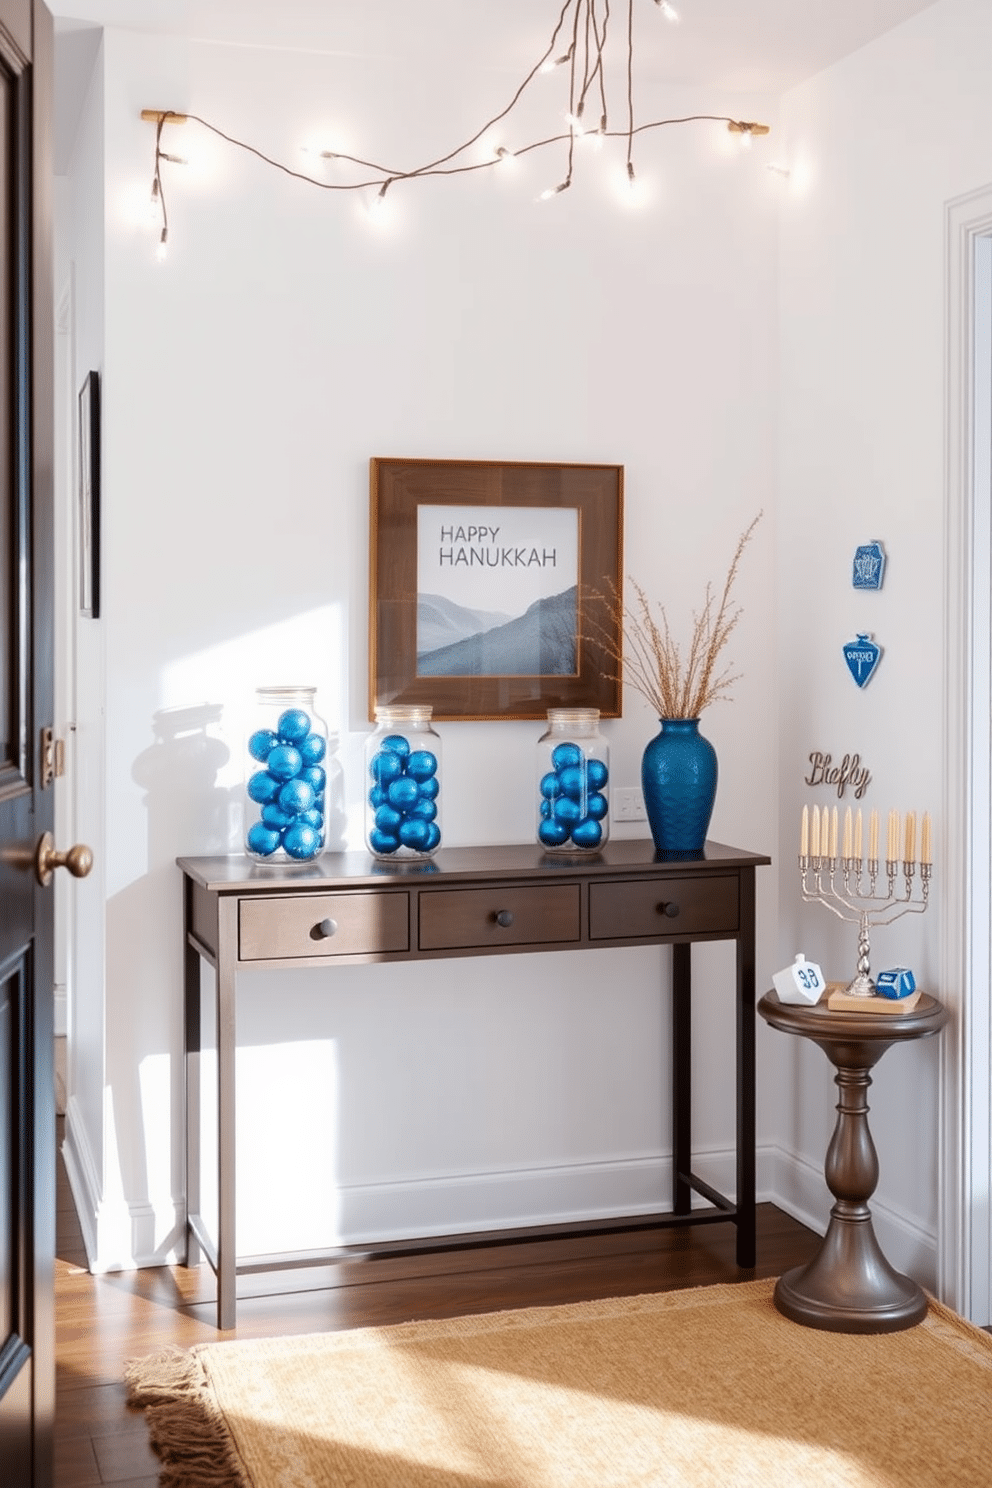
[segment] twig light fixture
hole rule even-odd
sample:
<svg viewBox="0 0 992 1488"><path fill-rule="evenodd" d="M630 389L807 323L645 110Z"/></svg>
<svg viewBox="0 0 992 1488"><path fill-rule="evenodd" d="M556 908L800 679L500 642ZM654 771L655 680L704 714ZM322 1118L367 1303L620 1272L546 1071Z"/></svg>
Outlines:
<svg viewBox="0 0 992 1488"><path fill-rule="evenodd" d="M610 0L564 0L548 45L504 107L462 143L438 157L406 170L330 149L320 150L320 157L354 171L354 179L330 181L293 169L193 113L170 110L142 110L142 119L156 124L152 203L160 229L158 251L164 258L170 233L161 162L182 163L182 159L161 149L164 126L193 122L285 174L328 192L374 192L373 203L381 205L394 183L488 170L506 161L559 144L565 151L564 171L560 179L540 194L543 201L568 190L573 181L576 142L584 137L602 141L618 139L625 143L627 181L637 183L633 160L635 138L647 131L672 125L709 121L723 123L747 145L754 136L769 134L769 125L712 114L697 114L638 122L634 104L635 0L626 0L625 33L625 121L623 127L611 128L607 96L607 49L614 17ZM466 157L486 134L506 124L528 88L540 75L561 72L568 80L567 106L562 115L566 127L520 145L498 144L482 159ZM667 22L677 23L680 16L669 0L652 0Z"/></svg>

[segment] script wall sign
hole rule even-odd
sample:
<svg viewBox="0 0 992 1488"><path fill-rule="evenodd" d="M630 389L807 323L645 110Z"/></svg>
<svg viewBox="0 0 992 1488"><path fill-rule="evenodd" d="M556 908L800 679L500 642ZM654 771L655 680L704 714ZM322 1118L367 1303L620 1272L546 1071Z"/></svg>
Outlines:
<svg viewBox="0 0 992 1488"><path fill-rule="evenodd" d="M825 786L836 789L837 798L843 798L847 787L851 788L856 799L862 798L872 778L869 769L862 764L860 754L847 752L837 764L830 753L814 751L809 754L811 771L804 779L808 786Z"/></svg>

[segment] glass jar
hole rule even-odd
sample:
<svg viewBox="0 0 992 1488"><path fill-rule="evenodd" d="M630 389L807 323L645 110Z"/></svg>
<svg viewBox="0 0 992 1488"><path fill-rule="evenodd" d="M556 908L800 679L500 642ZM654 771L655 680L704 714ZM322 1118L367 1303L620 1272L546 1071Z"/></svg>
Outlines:
<svg viewBox="0 0 992 1488"><path fill-rule="evenodd" d="M432 707L395 705L376 708L376 727L365 743L366 784L365 835L369 851L378 859L389 861L430 858L441 844L440 799L441 741L431 725Z"/></svg>
<svg viewBox="0 0 992 1488"><path fill-rule="evenodd" d="M282 686L257 688L246 748L245 813L244 846L250 857L266 861L309 861L319 856L325 848L329 754L327 725L314 709L315 688L308 686Z"/></svg>
<svg viewBox="0 0 992 1488"><path fill-rule="evenodd" d="M537 840L548 852L589 853L598 851L607 841L609 833L609 746L599 731L599 710L588 708L548 709L548 727L537 744Z"/></svg>

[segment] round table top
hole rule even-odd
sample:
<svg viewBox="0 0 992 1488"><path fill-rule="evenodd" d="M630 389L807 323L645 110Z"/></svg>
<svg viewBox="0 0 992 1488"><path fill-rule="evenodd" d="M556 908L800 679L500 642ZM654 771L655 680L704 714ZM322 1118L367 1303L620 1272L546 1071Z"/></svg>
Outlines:
<svg viewBox="0 0 992 1488"><path fill-rule="evenodd" d="M885 1042L924 1037L936 1033L948 1020L949 1010L934 997L922 992L913 1010L909 1013L835 1010L829 1008L826 997L814 1005L781 1003L776 991L770 990L757 1003L758 1012L774 1028L820 1040L857 1038Z"/></svg>

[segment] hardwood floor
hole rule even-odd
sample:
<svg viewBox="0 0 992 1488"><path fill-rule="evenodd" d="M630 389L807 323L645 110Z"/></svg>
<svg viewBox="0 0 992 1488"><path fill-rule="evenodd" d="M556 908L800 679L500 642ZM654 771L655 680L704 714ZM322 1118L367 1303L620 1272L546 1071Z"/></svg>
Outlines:
<svg viewBox="0 0 992 1488"><path fill-rule="evenodd" d="M475 1250L355 1261L307 1271L240 1278L237 1330L219 1335L214 1326L214 1281L209 1269L172 1267L90 1276L64 1167L59 1159L56 1283L57 1369L56 1488L80 1488L113 1483L119 1488L156 1488L157 1461L149 1448L142 1413L127 1409L121 1378L124 1362L172 1344L182 1347L214 1340L312 1332L663 1290L774 1275L811 1257L819 1237L769 1204L758 1206L758 1267L742 1273L734 1262L735 1231L731 1224L511 1245L497 1243Z"/></svg>

